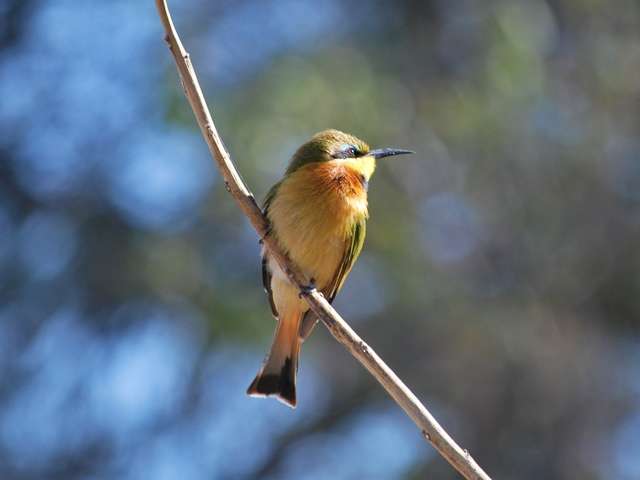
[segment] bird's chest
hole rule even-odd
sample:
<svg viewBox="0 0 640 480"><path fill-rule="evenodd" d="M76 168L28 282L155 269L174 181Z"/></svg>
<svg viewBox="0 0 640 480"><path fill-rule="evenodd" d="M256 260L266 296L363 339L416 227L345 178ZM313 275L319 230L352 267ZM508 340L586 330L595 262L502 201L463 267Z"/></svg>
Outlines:
<svg viewBox="0 0 640 480"><path fill-rule="evenodd" d="M367 200L365 184L360 178L358 173L343 166L324 163L308 165L295 172L282 182L274 199L270 205L268 215L277 238L294 262L301 267L306 274L314 278L318 287L322 288L331 281L342 260L354 223L367 217Z"/></svg>

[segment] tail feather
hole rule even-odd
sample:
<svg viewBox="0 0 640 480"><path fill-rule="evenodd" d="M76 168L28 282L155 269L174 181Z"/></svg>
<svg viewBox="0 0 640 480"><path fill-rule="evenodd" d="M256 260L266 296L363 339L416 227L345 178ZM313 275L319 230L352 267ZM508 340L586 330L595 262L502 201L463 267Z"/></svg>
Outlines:
<svg viewBox="0 0 640 480"><path fill-rule="evenodd" d="M279 400L291 407L296 407L296 377L300 347L299 331L300 315L285 317L279 320L271 350L263 366L247 390L247 394L251 396L274 396Z"/></svg>

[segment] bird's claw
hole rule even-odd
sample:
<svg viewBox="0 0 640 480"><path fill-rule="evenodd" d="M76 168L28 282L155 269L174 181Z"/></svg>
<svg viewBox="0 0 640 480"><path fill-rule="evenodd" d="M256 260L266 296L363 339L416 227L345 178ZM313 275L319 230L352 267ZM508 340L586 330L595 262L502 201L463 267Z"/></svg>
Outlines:
<svg viewBox="0 0 640 480"><path fill-rule="evenodd" d="M309 295L315 291L316 289L315 279L311 277L309 284L307 285L302 285L300 288L299 298Z"/></svg>

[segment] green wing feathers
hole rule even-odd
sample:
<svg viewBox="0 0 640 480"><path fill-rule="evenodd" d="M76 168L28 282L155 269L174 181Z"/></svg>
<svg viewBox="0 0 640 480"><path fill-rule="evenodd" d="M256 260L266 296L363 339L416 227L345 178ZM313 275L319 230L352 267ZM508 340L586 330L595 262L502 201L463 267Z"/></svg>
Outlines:
<svg viewBox="0 0 640 480"><path fill-rule="evenodd" d="M366 233L366 223L365 218L355 222L350 233L346 238L345 251L340 265L331 283L323 292L328 301L332 302L343 284L347 276L351 270L363 247Z"/></svg>

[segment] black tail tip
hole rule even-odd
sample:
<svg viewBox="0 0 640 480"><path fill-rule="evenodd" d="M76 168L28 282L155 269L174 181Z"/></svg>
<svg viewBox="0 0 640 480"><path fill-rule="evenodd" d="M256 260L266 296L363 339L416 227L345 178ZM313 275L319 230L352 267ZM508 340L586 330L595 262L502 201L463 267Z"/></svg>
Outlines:
<svg viewBox="0 0 640 480"><path fill-rule="evenodd" d="M247 390L247 395L255 397L262 397L273 396L290 407L295 408L297 403L295 386L294 386L287 382L283 382L281 376L269 374L265 375L258 374Z"/></svg>
<svg viewBox="0 0 640 480"><path fill-rule="evenodd" d="M291 408L295 408L297 403L295 381L295 369L291 368L289 358L283 367L279 375L275 374L264 374L260 372L253 381L247 390L247 395L257 397L273 396Z"/></svg>

